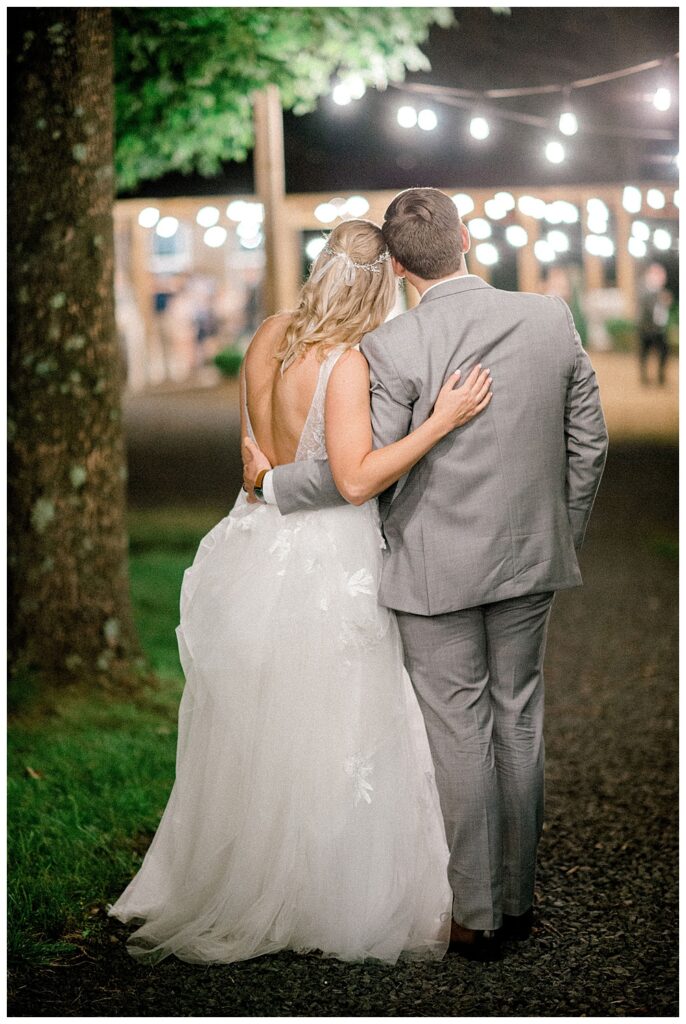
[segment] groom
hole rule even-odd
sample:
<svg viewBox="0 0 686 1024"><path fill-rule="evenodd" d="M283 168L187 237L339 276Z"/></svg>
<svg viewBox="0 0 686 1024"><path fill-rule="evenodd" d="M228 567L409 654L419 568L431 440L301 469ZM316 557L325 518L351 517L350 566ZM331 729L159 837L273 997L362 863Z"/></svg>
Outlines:
<svg viewBox="0 0 686 1024"><path fill-rule="evenodd" d="M537 844L542 830L544 789L543 666L548 618L555 591L582 583L577 559L605 462L607 437L595 376L566 304L560 298L497 290L467 271L464 257L471 241L451 199L435 188L412 188L398 194L387 209L382 228L397 276L405 277L421 295L420 305L365 335L360 347L370 366L374 444L378 449L401 438L429 417L440 387L455 369L465 375L478 362L492 370L494 398L483 413L445 438L379 500L387 546L378 600L396 612L408 669L425 719L450 852L448 872L454 895L451 946L471 959L497 959L502 936L527 937L531 929ZM285 514L343 503L326 462L308 461L272 468L258 448L248 448L244 485Z"/></svg>

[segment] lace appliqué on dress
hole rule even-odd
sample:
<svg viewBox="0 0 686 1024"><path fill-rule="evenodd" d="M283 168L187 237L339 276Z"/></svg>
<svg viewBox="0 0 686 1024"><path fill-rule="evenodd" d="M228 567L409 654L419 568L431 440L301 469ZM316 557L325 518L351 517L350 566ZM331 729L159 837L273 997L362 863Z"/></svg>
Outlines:
<svg viewBox="0 0 686 1024"><path fill-rule="evenodd" d="M348 757L344 763L344 771L353 780L354 794L354 802L356 806L363 800L369 805L372 800L373 787L368 778L372 773L374 769L373 759L369 756L365 756L358 753Z"/></svg>

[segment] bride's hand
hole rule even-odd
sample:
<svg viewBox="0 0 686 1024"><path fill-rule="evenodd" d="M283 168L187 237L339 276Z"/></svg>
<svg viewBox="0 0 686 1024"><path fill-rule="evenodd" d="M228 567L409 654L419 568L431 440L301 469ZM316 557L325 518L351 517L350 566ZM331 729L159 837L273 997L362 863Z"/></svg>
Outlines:
<svg viewBox="0 0 686 1024"><path fill-rule="evenodd" d="M431 419L442 436L463 425L486 408L492 397L491 387L492 381L489 370L477 365L459 388L455 387L461 375L459 370L452 374L441 389L435 404Z"/></svg>

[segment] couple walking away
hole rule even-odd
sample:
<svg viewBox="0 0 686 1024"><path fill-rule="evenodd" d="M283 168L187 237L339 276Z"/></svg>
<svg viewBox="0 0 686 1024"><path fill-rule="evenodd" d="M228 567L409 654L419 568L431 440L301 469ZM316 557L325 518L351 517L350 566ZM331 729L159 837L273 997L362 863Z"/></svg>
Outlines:
<svg viewBox="0 0 686 1024"><path fill-rule="evenodd" d="M245 485L231 512L204 537L183 579L178 644L186 681L180 708L175 785L141 869L108 912L139 925L128 942L132 955L151 961L173 954L190 962L231 962L282 950L315 951L345 960L443 957L449 948L471 959L498 959L502 937L525 937L530 931L544 792L543 665L547 625L554 591L581 584L577 559L606 458L607 437L595 376L565 303L559 298L497 290L466 270L469 235L449 197L432 187L402 191L389 206L382 228L362 219L343 222L331 232L302 289L296 310L266 319L251 342L241 374ZM406 277L422 295L418 307L386 322L395 301L398 277Z"/></svg>

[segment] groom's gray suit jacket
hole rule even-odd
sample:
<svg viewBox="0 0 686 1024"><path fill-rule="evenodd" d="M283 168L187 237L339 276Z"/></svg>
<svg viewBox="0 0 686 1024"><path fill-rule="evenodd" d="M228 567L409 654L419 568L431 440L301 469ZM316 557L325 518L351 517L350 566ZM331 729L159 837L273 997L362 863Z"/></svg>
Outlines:
<svg viewBox="0 0 686 1024"><path fill-rule="evenodd" d="M595 375L565 303L560 298L497 290L472 274L434 286L416 307L365 336L360 347L370 365L372 414L375 448L402 438L429 416L441 387L453 370L461 369L463 381L476 362L492 370L494 399L482 413L438 443L395 487L381 496L380 506L387 543L379 599L387 607L422 615L435 615L530 593L568 588L582 583L577 559L605 462L607 437ZM326 462L302 462L276 468L273 479L276 499L282 514L342 503Z"/></svg>

